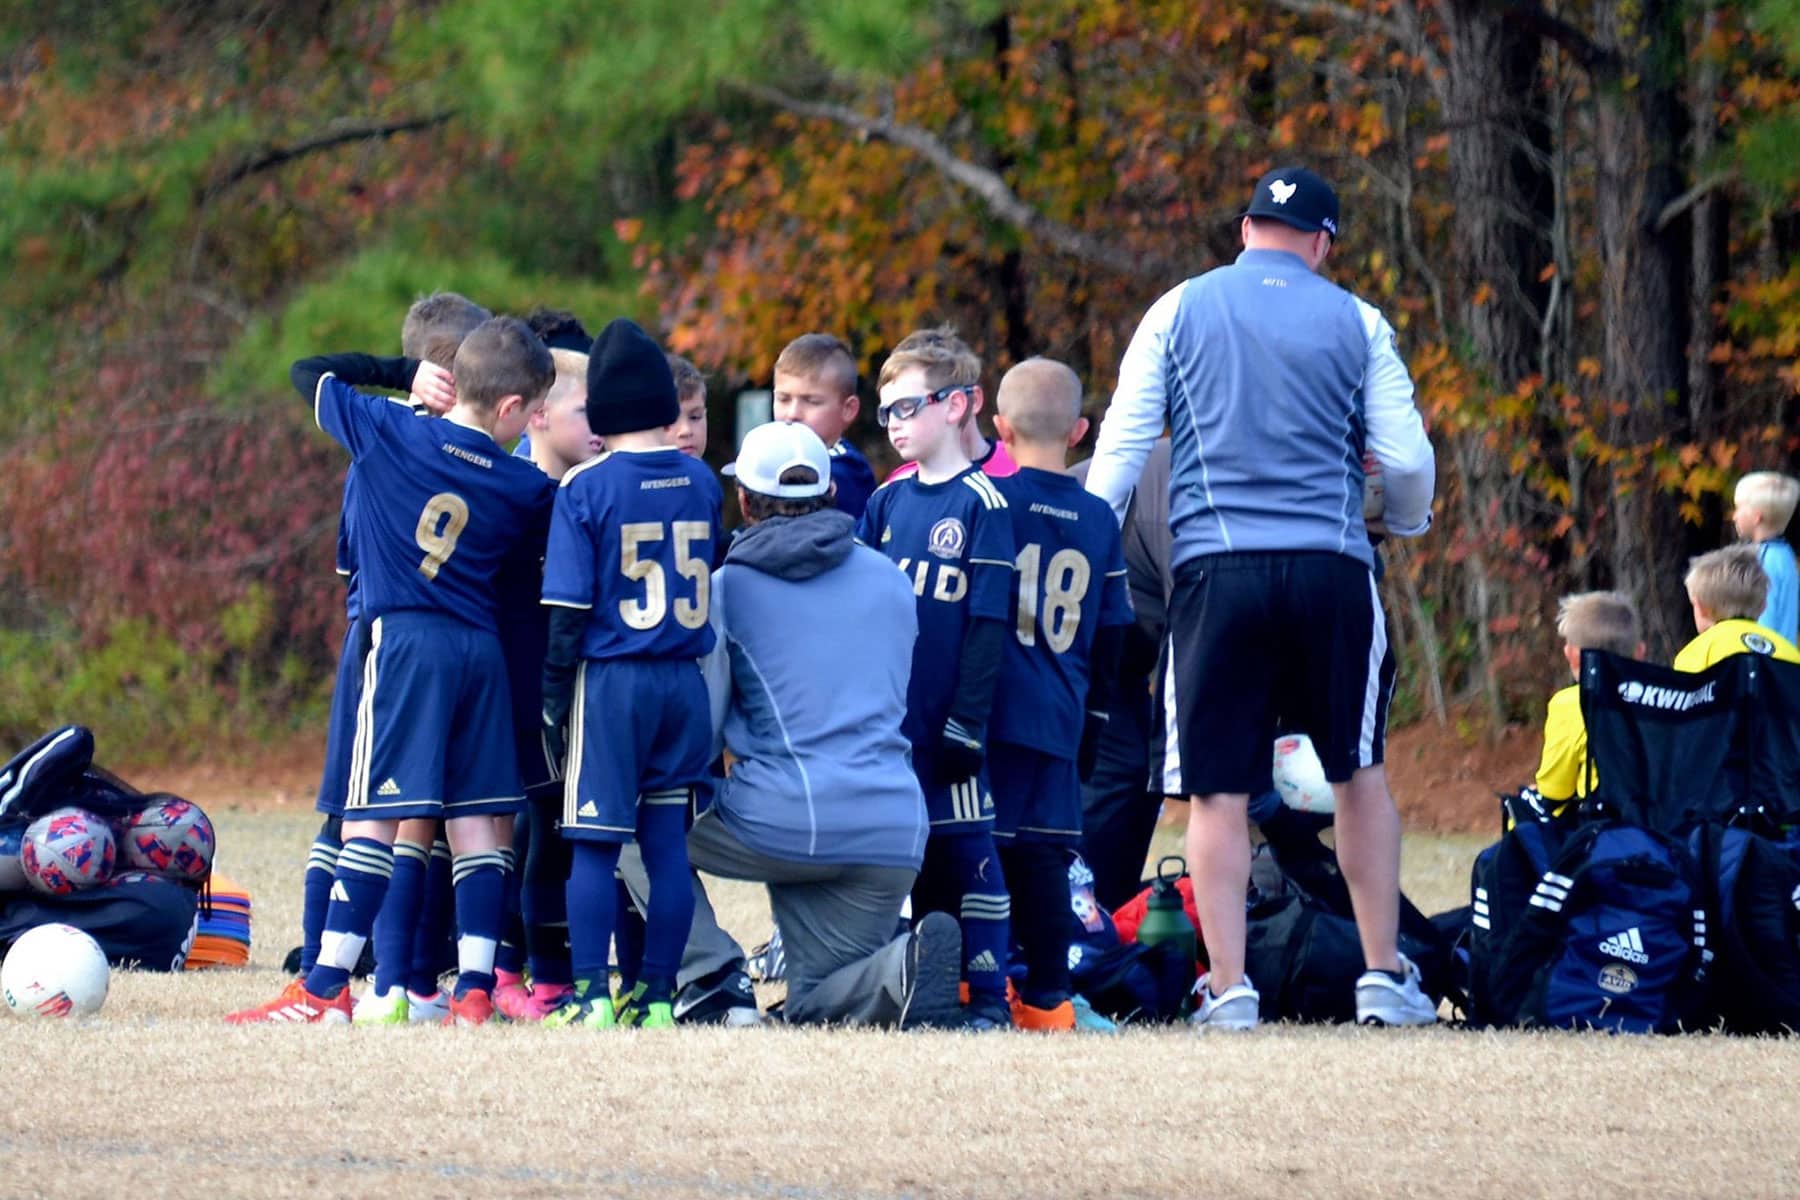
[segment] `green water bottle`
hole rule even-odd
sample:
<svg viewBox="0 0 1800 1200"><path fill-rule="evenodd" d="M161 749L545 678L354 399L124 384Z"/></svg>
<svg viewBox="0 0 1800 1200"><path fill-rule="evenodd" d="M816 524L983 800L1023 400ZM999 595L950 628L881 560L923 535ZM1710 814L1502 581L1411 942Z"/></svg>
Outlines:
<svg viewBox="0 0 1800 1200"><path fill-rule="evenodd" d="M1186 873L1185 859L1178 855L1168 855L1158 861L1143 917L1137 932L1137 941L1148 947L1171 941L1176 942L1189 968L1194 968L1198 958L1198 937L1196 927L1187 914L1177 883ZM1175 865L1172 874L1168 869L1170 864Z"/></svg>

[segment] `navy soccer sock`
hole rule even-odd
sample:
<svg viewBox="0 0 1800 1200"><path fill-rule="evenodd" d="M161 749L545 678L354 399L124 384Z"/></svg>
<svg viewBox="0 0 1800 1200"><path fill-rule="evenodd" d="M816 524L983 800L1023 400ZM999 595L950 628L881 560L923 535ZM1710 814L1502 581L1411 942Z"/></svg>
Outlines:
<svg viewBox="0 0 1800 1200"><path fill-rule="evenodd" d="M331 890L318 961L306 977L305 990L318 997L333 997L346 985L368 939L389 884L393 869L393 849L371 838L352 838L343 845Z"/></svg>
<svg viewBox="0 0 1800 1200"><path fill-rule="evenodd" d="M411 841L397 840L393 848L393 869L390 885L374 925L373 936L376 964L374 987L381 992L405 986L410 975L413 945L424 899L429 848Z"/></svg>
<svg viewBox="0 0 1800 1200"><path fill-rule="evenodd" d="M526 950L521 911L520 883L515 850L511 847L502 847L498 850L503 874L502 889L502 917L499 942L494 962L496 971L504 971L516 975L522 974L525 964Z"/></svg>
<svg viewBox="0 0 1800 1200"><path fill-rule="evenodd" d="M560 836L555 823L555 813L561 809L560 791L550 804L540 805L535 799L520 816L521 828L528 829L520 889L520 906L533 984L566 984L572 981L566 900L569 871L569 842Z"/></svg>
<svg viewBox="0 0 1800 1200"><path fill-rule="evenodd" d="M330 899L331 884L335 875L342 844L340 832L342 819L333 817L325 820L312 843L303 880L302 942L300 972L303 976L309 973L316 963Z"/></svg>
<svg viewBox="0 0 1800 1200"><path fill-rule="evenodd" d="M646 795L640 803L637 821L637 837L650 887L645 922L643 960L639 980L644 986L645 1003L670 1000L694 916L695 905L686 841L688 798L686 792ZM653 799L671 799L678 795L680 803L651 803Z"/></svg>
<svg viewBox="0 0 1800 1200"><path fill-rule="evenodd" d="M457 950L458 975L453 994L460 998L472 990L492 991L495 982L494 967L503 915L505 881L502 856L498 850L455 855L453 862L454 911L458 929Z"/></svg>
<svg viewBox="0 0 1800 1200"><path fill-rule="evenodd" d="M1000 850L1006 884L1014 902L1013 925L1027 972L1019 989L1022 1002L1037 1008L1052 1009L1068 999L1071 992L1068 959L1074 921L1070 905L1067 854L1058 846L1042 842L1022 841Z"/></svg>
<svg viewBox="0 0 1800 1200"><path fill-rule="evenodd" d="M408 986L410 991L421 996L433 996L439 991L439 977L457 959L452 938L455 922L452 870L452 855L447 842L440 836L433 844L427 871L424 898L413 941Z"/></svg>
<svg viewBox="0 0 1800 1200"><path fill-rule="evenodd" d="M931 835L926 849L927 869L921 872L922 879L928 875L935 881L929 901L915 906L915 920L935 908L957 915L963 936L963 977L969 988L971 1004L986 1009L1006 1008L1006 978L1010 947L1010 900L991 833L984 831Z"/></svg>
<svg viewBox="0 0 1800 1200"><path fill-rule="evenodd" d="M646 926L643 914L637 909L622 879L616 881L616 916L613 940L615 961L619 976L620 995L628 994L642 977L646 935Z"/></svg>
<svg viewBox="0 0 1800 1200"><path fill-rule="evenodd" d="M581 840L571 843L571 866L566 895L571 949L573 983L579 996L610 1003L608 956L616 913L616 869L620 847L616 843Z"/></svg>

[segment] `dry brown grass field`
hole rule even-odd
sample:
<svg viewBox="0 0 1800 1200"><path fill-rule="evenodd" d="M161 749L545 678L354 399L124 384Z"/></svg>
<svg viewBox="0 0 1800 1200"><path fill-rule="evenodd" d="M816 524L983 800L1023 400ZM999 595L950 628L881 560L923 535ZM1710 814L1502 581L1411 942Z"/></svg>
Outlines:
<svg viewBox="0 0 1800 1200"><path fill-rule="evenodd" d="M313 821L296 802L268 812L217 811L224 870L254 893L257 943L251 969L174 977L117 973L107 1008L92 1020L62 1024L0 1019L5 1102L0 1104L0 1196L380 1196L836 1197L841 1196L1425 1196L1466 1197L1776 1196L1800 1194L1800 1046L1790 1042L1275 1028L1236 1038L1148 1028L1116 1037L697 1030L599 1035L527 1028L225 1028L219 1015L278 989L280 959L298 935L298 880ZM1459 902L1478 837L1415 837L1408 841L1408 887L1428 910ZM756 888L722 884L716 893L724 922L752 942L767 934L767 910Z"/></svg>

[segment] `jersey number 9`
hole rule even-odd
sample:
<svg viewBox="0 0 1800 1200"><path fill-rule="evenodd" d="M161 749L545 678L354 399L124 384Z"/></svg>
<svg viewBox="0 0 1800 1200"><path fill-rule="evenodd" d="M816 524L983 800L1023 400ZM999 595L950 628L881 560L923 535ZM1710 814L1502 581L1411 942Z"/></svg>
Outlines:
<svg viewBox="0 0 1800 1200"><path fill-rule="evenodd" d="M442 566L454 553L458 539L469 518L469 509L465 500L457 494L446 492L432 496L422 511L415 532L416 544L426 552L418 568L427 580L435 581Z"/></svg>
<svg viewBox="0 0 1800 1200"><path fill-rule="evenodd" d="M1019 576L1019 601L1016 632L1021 646L1036 646L1039 623L1040 574L1042 581L1042 627L1045 644L1056 654L1065 653L1073 645L1081 619L1081 604L1087 593L1092 569L1085 555L1073 548L1062 549L1051 556L1046 567L1042 563L1042 546L1030 543L1019 552L1014 564Z"/></svg>
<svg viewBox="0 0 1800 1200"><path fill-rule="evenodd" d="M670 613L665 567L655 557L643 557L643 549L672 536L676 573L694 582L694 599L676 598L671 608L676 622L685 629L699 629L708 622L710 575L708 559L693 554L693 544L710 542L710 525L703 521L675 521L666 527L660 522L634 522L621 525L621 570L625 577L644 584L643 599L619 601L620 617L631 630L647 631L661 624Z"/></svg>

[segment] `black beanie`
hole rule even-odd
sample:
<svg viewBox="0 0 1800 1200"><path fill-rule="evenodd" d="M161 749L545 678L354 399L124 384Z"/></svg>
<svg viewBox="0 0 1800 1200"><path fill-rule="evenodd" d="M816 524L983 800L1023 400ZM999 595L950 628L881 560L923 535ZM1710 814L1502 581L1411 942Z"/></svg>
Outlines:
<svg viewBox="0 0 1800 1200"><path fill-rule="evenodd" d="M587 419L593 434L602 437L666 427L679 420L680 408L674 379L663 350L636 323L624 318L613 319L593 341L587 371Z"/></svg>

